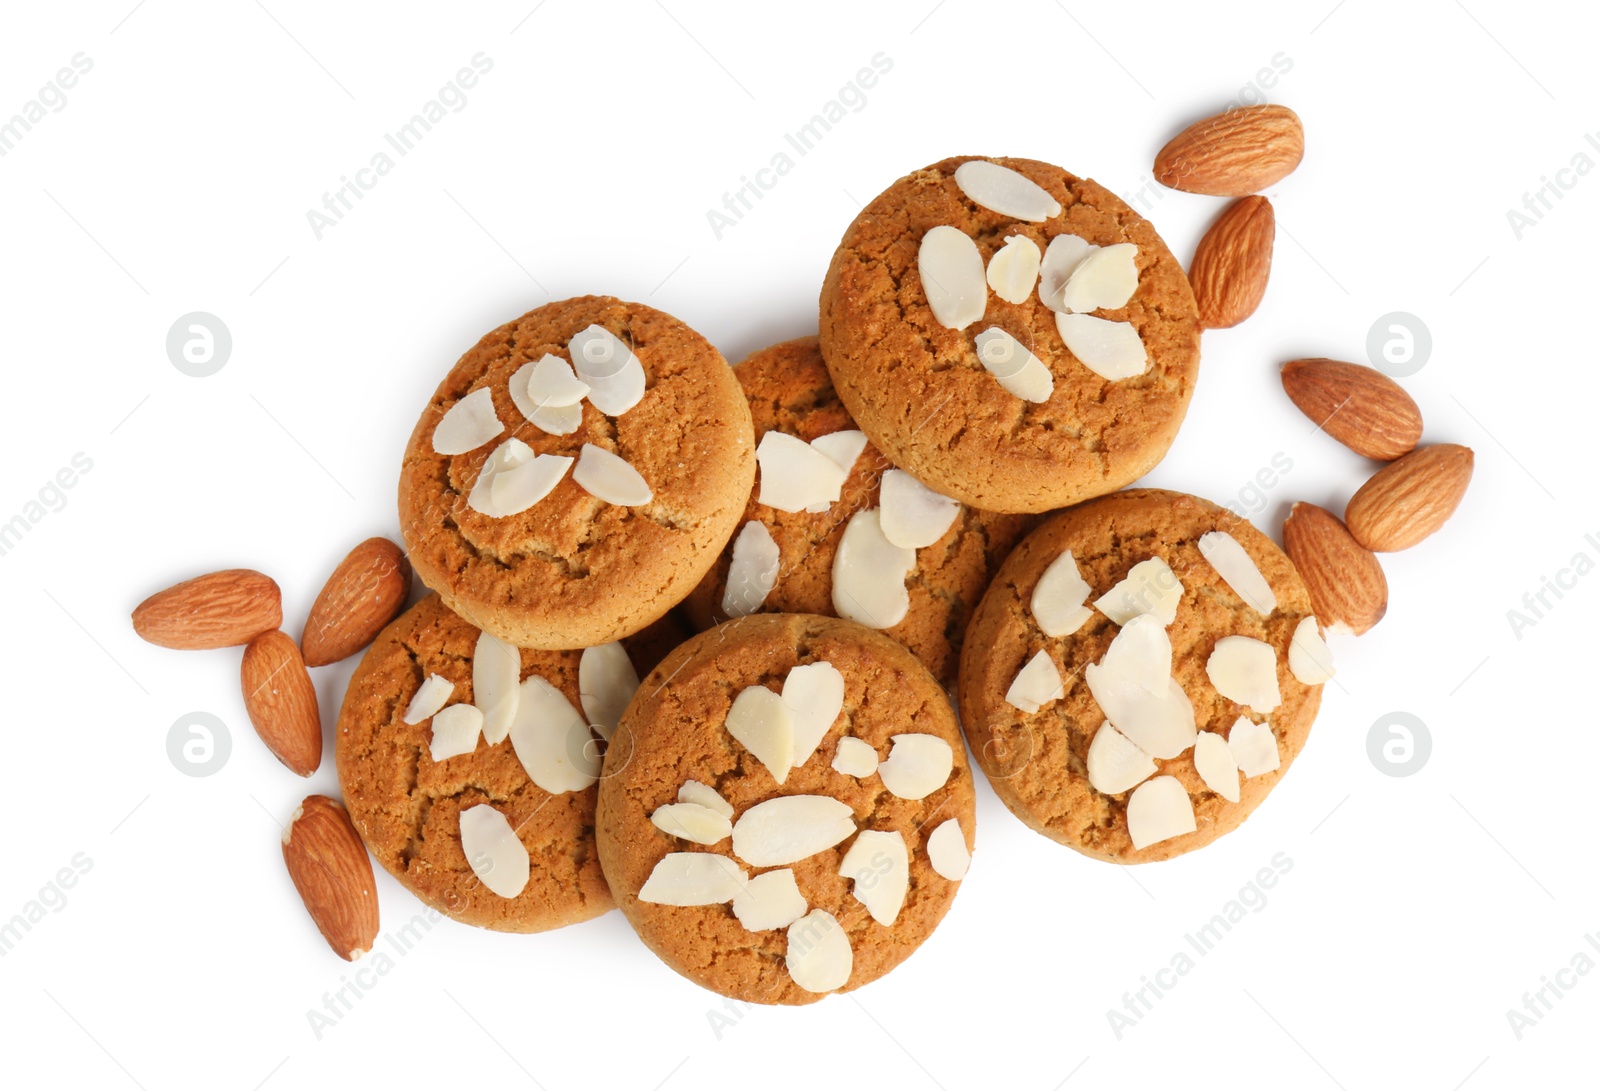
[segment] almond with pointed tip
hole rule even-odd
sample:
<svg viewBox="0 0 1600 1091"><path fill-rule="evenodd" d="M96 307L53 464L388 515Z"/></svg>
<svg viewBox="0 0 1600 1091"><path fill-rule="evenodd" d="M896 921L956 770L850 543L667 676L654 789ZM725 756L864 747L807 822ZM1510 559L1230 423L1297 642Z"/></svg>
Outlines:
<svg viewBox="0 0 1600 1091"><path fill-rule="evenodd" d="M367 646L387 624L403 610L411 591L412 569L400 547L384 537L372 537L355 546L333 571L312 605L299 644L307 666L318 667L342 660Z"/></svg>
<svg viewBox="0 0 1600 1091"><path fill-rule="evenodd" d="M1269 277L1275 232L1275 216L1270 202L1265 197L1249 196L1233 203L1217 218L1198 244L1189 272L1202 329L1218 329L1236 326L1254 313L1263 298Z"/></svg>
<svg viewBox="0 0 1600 1091"><path fill-rule="evenodd" d="M1457 444L1439 444L1419 448L1378 471L1351 498L1345 512L1345 522L1355 539L1373 552L1394 552L1414 546L1440 529L1456 510L1470 482L1475 457L1471 449Z"/></svg>
<svg viewBox="0 0 1600 1091"><path fill-rule="evenodd" d="M259 635L246 646L241 662L241 684L246 712L259 737L282 763L298 776L310 776L320 765L323 741L316 692L299 649L287 634L276 630Z"/></svg>
<svg viewBox="0 0 1600 1091"><path fill-rule="evenodd" d="M1289 360L1281 369L1281 383L1292 402L1324 432L1360 455L1382 461L1393 461L1411 452L1417 445L1423 431L1423 419L1416 403L1393 379L1374 368L1323 358Z"/></svg>
<svg viewBox="0 0 1600 1091"><path fill-rule="evenodd" d="M1192 124L1167 143L1156 156L1153 169L1156 181L1175 190L1217 196L1244 196L1259 192L1283 179L1297 167L1304 155L1304 128L1295 112L1281 105L1264 104L1227 110Z"/></svg>
<svg viewBox="0 0 1600 1091"><path fill-rule="evenodd" d="M313 794L306 798L283 831L283 857L292 881L315 924L334 952L350 962L371 950L379 929L378 903L372 868L365 848L343 805L327 797Z"/></svg>
<svg viewBox="0 0 1600 1091"><path fill-rule="evenodd" d="M1335 515L1310 503L1298 502L1293 507L1283 526L1283 544L1307 588L1316 616L1330 629L1361 635L1382 619L1386 611L1388 595L1386 580L1376 554L1361 545Z"/></svg>
<svg viewBox="0 0 1600 1091"><path fill-rule="evenodd" d="M148 642L165 647L184 650L203 650L243 645L264 632L278 629L282 623L281 598L277 583L262 573L247 569L230 569L207 574L174 585L147 598L132 613L134 631Z"/></svg>

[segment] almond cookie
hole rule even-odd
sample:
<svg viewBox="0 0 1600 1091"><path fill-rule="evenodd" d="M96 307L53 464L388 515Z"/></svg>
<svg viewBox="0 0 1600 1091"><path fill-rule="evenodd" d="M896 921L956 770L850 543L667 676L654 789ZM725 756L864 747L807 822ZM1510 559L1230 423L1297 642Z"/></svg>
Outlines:
<svg viewBox="0 0 1600 1091"><path fill-rule="evenodd" d="M885 632L908 647L946 686L955 684L961 635L995 568L1032 523L1032 516L986 513L933 495L899 472L857 430L833 389L813 336L777 344L751 355L733 369L748 398L758 449L758 478L732 542L683 605L689 618L699 629L756 611L845 616ZM874 604L850 597L848 579L837 587L833 575L841 541L858 514L882 509L878 525L914 551L911 571L864 572L865 579L902 583L905 604L891 603L888 612L866 609ZM820 447L841 464L836 476L810 475L825 497L818 510L790 510L804 495L769 497L785 507L763 502L763 471L783 474L790 459L804 468L813 455L796 444L776 451L761 443L770 430ZM928 513L929 525L918 538L903 534L906 511Z"/></svg>
<svg viewBox="0 0 1600 1091"><path fill-rule="evenodd" d="M942 688L910 652L886 636L841 619L785 614L742 617L695 637L668 656L645 680L612 739L602 777L597 816L598 854L618 904L646 944L673 969L710 990L748 1002L800 1005L871 982L899 964L929 935L948 909L968 865L974 826L973 785L953 712Z"/></svg>
<svg viewBox="0 0 1600 1091"><path fill-rule="evenodd" d="M1151 225L1103 187L1051 165L1027 159L953 157L898 180L864 208L846 231L827 272L820 300L820 348L844 406L888 459L940 492L987 511L1041 512L1114 491L1150 471L1170 447L1190 400L1198 370L1200 331L1195 300L1185 273Z"/></svg>
<svg viewBox="0 0 1600 1091"><path fill-rule="evenodd" d="M613 907L594 849L594 813L601 749L637 684L637 670L620 644L579 651L519 651L453 614L438 595L430 595L389 625L366 652L347 688L336 731L337 768L346 806L357 830L379 863L428 905L463 923L509 932L537 932L596 917Z"/></svg>
<svg viewBox="0 0 1600 1091"><path fill-rule="evenodd" d="M1208 501L1170 491L1142 489L1122 492L1060 512L1027 537L1003 564L973 618L960 668L961 713L969 744L1001 800L1030 827L1089 856L1122 864L1168 859L1202 846L1241 824L1290 767L1306 741L1331 667L1305 587L1286 555L1253 526Z"/></svg>
<svg viewBox="0 0 1600 1091"><path fill-rule="evenodd" d="M638 632L682 599L714 563L743 509L755 469L749 412L737 383L717 349L674 317L638 304L591 296L547 304L488 334L451 369L423 412L406 448L399 489L400 520L410 559L418 576L464 618L521 647L558 650L598 645Z"/></svg>

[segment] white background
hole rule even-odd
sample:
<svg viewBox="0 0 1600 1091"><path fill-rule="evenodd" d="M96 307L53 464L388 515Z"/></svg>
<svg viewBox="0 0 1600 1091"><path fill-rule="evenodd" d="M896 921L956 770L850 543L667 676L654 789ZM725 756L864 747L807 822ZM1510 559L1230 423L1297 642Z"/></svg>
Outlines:
<svg viewBox="0 0 1600 1091"><path fill-rule="evenodd" d="M0 521L19 513L77 452L94 466L0 563L6 686L7 858L0 876L0 921L21 910L79 852L93 867L0 961L3 1077L113 1088L381 1085L621 1086L1153 1087L1523 1087L1589 1075L1600 973L1584 977L1518 1040L1506 1016L1600 932L1594 811L1593 614L1600 576L1585 576L1518 638L1506 613L1600 540L1592 477L1594 260L1600 178L1581 177L1519 241L1506 214L1583 149L1595 116L1594 29L1573 12L1496 0L1320 4L1051 3L794 4L498 2L444 14L444 4L120 3L11 5L0 38L0 119L15 111L79 51L94 69L0 161L0 315L7 395ZM1274 536L1295 498L1338 509L1373 467L1310 428L1278 388L1277 365L1304 354L1363 360L1374 319L1405 310L1432 330L1433 356L1407 384L1427 416L1427 439L1474 446L1478 472L1460 514L1431 541L1385 560L1393 601L1379 628L1333 645L1342 671L1293 774L1239 832L1179 861L1122 871L1028 833L980 786L978 853L959 900L925 948L884 981L804 1010L730 1008L656 962L618 914L553 934L515 938L442 922L318 1038L306 1017L352 972L318 938L280 864L278 824L308 790L338 793L331 755L308 784L287 773L254 739L237 692L238 650L178 654L139 643L127 614L151 590L214 567L257 566L280 580L292 633L329 568L361 537L394 535L398 459L417 412L447 366L485 330L549 299L602 291L664 307L704 332L731 358L814 329L817 290L833 245L861 202L907 171L955 153L1050 159L1127 194L1146 184L1154 151L1183 125L1236 99L1279 53L1292 64L1266 95L1297 109L1309 134L1304 165L1270 194L1280 219L1272 281L1262 310L1239 330L1207 333L1199 392L1171 457L1147 480L1229 502L1280 451L1293 462L1254 521ZM305 215L480 51L493 71L335 227L315 237ZM716 238L705 216L881 51L893 70L737 225ZM1279 852L1294 863L1266 900L1119 1040L1106 1017ZM167 328L189 311L213 312L232 330L232 358L210 379L185 377L166 358ZM195 709L225 721L233 755L215 776L187 777L167 758L168 727ZM1368 730L1394 710L1422 718L1433 753L1414 776L1386 776L1367 755ZM1222 201L1150 188L1150 215L1183 262ZM421 906L380 872L384 931L397 931ZM328 731L353 662L316 672Z"/></svg>

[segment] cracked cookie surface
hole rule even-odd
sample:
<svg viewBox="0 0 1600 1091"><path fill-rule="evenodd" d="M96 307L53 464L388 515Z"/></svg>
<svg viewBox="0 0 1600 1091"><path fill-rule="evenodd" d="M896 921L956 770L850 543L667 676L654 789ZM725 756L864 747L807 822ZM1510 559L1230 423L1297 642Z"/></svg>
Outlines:
<svg viewBox="0 0 1600 1091"><path fill-rule="evenodd" d="M586 647L628 636L659 618L690 591L716 559L741 514L756 467L746 399L721 355L704 338L672 316L642 305L591 295L544 305L487 334L452 367L421 415L405 450L399 489L400 522L409 557L418 576L462 616L520 647L559 649ZM547 433L525 420L510 396L508 381L521 366L548 353L569 361L568 341L591 324L599 324L632 348L647 375L644 397L621 416L609 417L584 400L578 431L564 437ZM570 469L548 495L517 516L490 517L468 507L467 498L488 456L513 436L538 453L577 457L584 443L593 444L628 460L655 494L649 503L633 507L604 503L578 486ZM433 451L432 434L446 411L473 390L489 387L504 432L467 453L448 457Z"/></svg>
<svg viewBox="0 0 1600 1091"><path fill-rule="evenodd" d="M843 992L876 979L906 959L944 917L960 884L935 873L928 860L925 838L948 818L958 819L968 848L973 844L974 786L955 717L943 690L909 650L883 635L842 619L784 614L745 616L701 634L674 651L645 679L612 740L601 782L597 819L599 855L619 906L646 944L678 973L725 996L758 1003L805 1004L822 998L795 985L785 968L786 930L746 931L728 905L677 907L641 902L636 896L657 863L670 852L713 852L733 859L729 841L705 847L673 837L650 823L655 808L677 801L680 786L691 778L712 786L733 806L735 822L749 807L780 796L821 793L849 805L857 828L896 831L904 835L910 863L909 891L893 926L880 925L851 893L852 881L837 873L853 838L789 865L809 907L833 913L848 935L855 964ZM740 690L760 684L778 690L792 666L827 660L845 677L844 707L809 761L790 771L783 786L725 728L726 713ZM917 802L892 796L877 774L859 780L830 768L841 738L852 735L871 745L882 760L890 751L890 736L907 733L935 734L952 745L955 766L944 785ZM749 867L752 876L774 869Z"/></svg>
<svg viewBox="0 0 1600 1091"><path fill-rule="evenodd" d="M963 194L952 176L966 156L949 158L901 178L866 206L849 226L830 264L820 298L820 347L843 403L876 446L895 463L940 492L986 510L1041 512L1101 495L1131 483L1152 468L1168 450L1187 408L1198 372L1200 333L1194 297L1184 271L1149 222L1100 185L1043 162L1011 158L992 159L1036 182L1061 203L1064 212L1041 223L1018 221L977 205ZM1044 252L1053 237L1068 232L1101 246L1124 242L1137 244L1138 288L1124 308L1092 312L1099 318L1133 323L1150 359L1143 376L1107 381L1081 364L1063 344L1054 315L1032 291L1022 304L1010 304L988 290L985 316L963 330L951 330L934 320L917 268L922 235L938 225L952 225L974 239L985 265L1010 235L1027 236ZM1006 392L978 360L973 337L993 325L1004 329L1032 351L1053 374L1055 391L1045 403L1031 404Z"/></svg>
<svg viewBox="0 0 1600 1091"><path fill-rule="evenodd" d="M1032 516L989 513L966 506L940 540L917 551L917 567L908 578L910 605L905 619L882 631L907 646L943 684L954 686L962 634L995 568L1034 521ZM852 515L879 505L880 481L891 463L869 442L857 459L837 501L825 513L785 512L758 502L759 478L738 523L756 520L764 524L779 550L779 578L760 607L760 611L833 615L832 569L838 544ZM814 336L776 344L752 354L733 369L748 399L757 444L766 432L775 429L809 442L820 436L856 427L833 389ZM702 630L727 619L722 605L732 553L728 547L683 604L688 619Z"/></svg>
<svg viewBox="0 0 1600 1091"><path fill-rule="evenodd" d="M531 782L508 739L491 747L480 735L475 751L434 763L429 753L431 718L410 726L401 719L414 693L428 675L437 673L454 684L449 704L472 703L472 655L480 632L431 594L389 625L366 652L346 691L335 734L337 768L347 810L358 832L380 865L428 905L461 922L509 932L542 931L596 917L613 907L594 849L595 787L553 796ZM461 846L459 813L479 804L491 804L505 816L530 854L531 876L525 889L513 900L494 895L472 872ZM522 677L540 674L580 709L578 671L581 652L522 650Z"/></svg>

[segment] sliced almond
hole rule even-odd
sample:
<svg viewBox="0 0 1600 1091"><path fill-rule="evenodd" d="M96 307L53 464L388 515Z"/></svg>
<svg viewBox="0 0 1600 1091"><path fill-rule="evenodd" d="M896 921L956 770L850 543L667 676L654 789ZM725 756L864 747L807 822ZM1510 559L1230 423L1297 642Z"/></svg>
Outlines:
<svg viewBox="0 0 1600 1091"><path fill-rule="evenodd" d="M731 819L734 809L713 787L693 779L686 781L679 789L677 798L681 802L694 803Z"/></svg>
<svg viewBox="0 0 1600 1091"><path fill-rule="evenodd" d="M646 386L646 377L640 362L628 346L609 331L598 325L590 325L570 338L568 349L576 375L590 388L587 395L588 401L603 413L613 417L621 415L633 407L642 399Z"/></svg>
<svg viewBox="0 0 1600 1091"><path fill-rule="evenodd" d="M744 688L734 700L726 717L725 726L730 735L765 766L776 782L781 785L787 779L795 752L794 719L789 707L780 694L760 685Z"/></svg>
<svg viewBox="0 0 1600 1091"><path fill-rule="evenodd" d="M446 706L454 689L454 684L440 675L433 673L425 679L411 699L402 718L405 724L414 725L433 716Z"/></svg>
<svg viewBox="0 0 1600 1091"><path fill-rule="evenodd" d="M1061 293L1061 310L1081 313L1101 309L1119 309L1128 303L1138 286L1137 245L1130 243L1119 243L1095 249L1083 258L1068 279Z"/></svg>
<svg viewBox="0 0 1600 1091"><path fill-rule="evenodd" d="M432 717L429 751L431 760L437 763L452 757L472 753L475 749L482 730L484 719L482 712L475 705L457 704L443 709Z"/></svg>
<svg viewBox="0 0 1600 1091"><path fill-rule="evenodd" d="M1292 636L1287 658L1291 673L1304 685L1319 685L1331 680L1335 673L1330 652L1319 631L1316 617L1308 616L1301 619Z"/></svg>
<svg viewBox="0 0 1600 1091"><path fill-rule="evenodd" d="M722 904L730 902L740 894L749 880L748 873L734 861L720 854L701 852L676 852L667 854L655 866L637 896L637 901L680 907Z"/></svg>
<svg viewBox="0 0 1600 1091"><path fill-rule="evenodd" d="M831 663L821 661L792 667L785 679L781 696L792 717L792 766L798 768L808 761L838 717L843 707L845 685L843 676Z"/></svg>
<svg viewBox="0 0 1600 1091"><path fill-rule="evenodd" d="M1008 332L998 327L991 327L978 334L974 340L979 360L1007 392L1032 403L1041 403L1049 400L1054 390L1054 379L1048 367Z"/></svg>
<svg viewBox="0 0 1600 1091"><path fill-rule="evenodd" d="M1228 736L1228 746L1242 774L1247 777L1262 775L1277 770L1280 766L1280 758L1276 736L1268 723L1255 723L1242 715L1233 725Z"/></svg>
<svg viewBox="0 0 1600 1091"><path fill-rule="evenodd" d="M888 540L895 545L910 549L924 548L940 540L962 512L960 502L930 489L906 472L890 468L881 479L879 507L881 528Z"/></svg>
<svg viewBox="0 0 1600 1091"><path fill-rule="evenodd" d="M500 516L520 514L547 496L560 482L574 462L573 457L539 453L533 460L495 474L491 486L491 502Z"/></svg>
<svg viewBox="0 0 1600 1091"><path fill-rule="evenodd" d="M1091 741L1086 760L1087 775L1091 786L1097 791L1107 795L1116 795L1135 787L1156 773L1157 767L1153 759L1112 725L1109 721L1104 722Z"/></svg>
<svg viewBox="0 0 1600 1091"><path fill-rule="evenodd" d="M520 695L521 653L518 649L486 631L481 631L475 646L472 666L474 703L484 714L483 733L490 745L496 745L505 739L516 714Z"/></svg>
<svg viewBox="0 0 1600 1091"><path fill-rule="evenodd" d="M842 487L849 473L832 456L792 435L769 429L755 449L760 475L757 502L785 512L799 512L814 504L830 504L840 499Z"/></svg>
<svg viewBox="0 0 1600 1091"><path fill-rule="evenodd" d="M460 833L463 852L474 874L490 891L503 898L514 898L522 893L530 877L530 860L528 852L508 820L499 810L487 804L479 804L460 812Z"/></svg>
<svg viewBox="0 0 1600 1091"><path fill-rule="evenodd" d="M1038 279L1042 256L1038 245L1029 237L1022 235L1005 236L1005 244L993 254L989 262L986 275L987 283L997 296L1009 303L1022 304L1031 296Z"/></svg>
<svg viewBox="0 0 1600 1091"><path fill-rule="evenodd" d="M443 416L433 431L432 444L436 453L448 456L460 455L476 449L504 431L504 426L497 417L490 388L480 387L458 400Z"/></svg>
<svg viewBox="0 0 1600 1091"><path fill-rule="evenodd" d="M807 902L798 887L792 869L784 868L759 874L750 879L732 900L732 909L735 916L746 930L754 932L788 927L807 913Z"/></svg>
<svg viewBox="0 0 1600 1091"><path fill-rule="evenodd" d="M527 383L528 396L538 406L559 408L577 405L590 393L589 385L578 379L571 365L565 360L550 354L545 354L534 365L528 376Z"/></svg>
<svg viewBox="0 0 1600 1091"><path fill-rule="evenodd" d="M1196 771L1207 786L1229 801L1236 803L1240 801L1240 789L1238 764L1227 742L1221 735L1207 731L1198 734L1193 753L1193 760Z"/></svg>
<svg viewBox="0 0 1600 1091"><path fill-rule="evenodd" d="M1163 558L1153 557L1134 564L1126 576L1108 592L1095 601L1094 607L1118 625L1125 625L1134 618L1143 615L1153 615L1165 626L1173 624L1184 589L1181 582Z"/></svg>
<svg viewBox="0 0 1600 1091"><path fill-rule="evenodd" d="M847 736L839 740L831 766L834 771L860 779L864 779L876 773L879 763L877 753L871 745L858 738Z"/></svg>
<svg viewBox="0 0 1600 1091"><path fill-rule="evenodd" d="M1174 776L1164 775L1152 778L1134 790L1127 804L1127 823L1134 850L1141 850L1153 844L1197 830L1192 803L1182 784Z"/></svg>
<svg viewBox="0 0 1600 1091"><path fill-rule="evenodd" d="M1005 701L1028 715L1036 714L1044 705L1061 698L1064 693L1064 684L1060 672L1045 649L1041 649L1018 671L1007 691Z"/></svg>
<svg viewBox="0 0 1600 1091"><path fill-rule="evenodd" d="M882 530L879 510L875 508L855 513L846 526L835 553L832 569L832 603L839 616L875 629L887 629L899 623L908 613L910 601L904 578L916 567L916 552L890 542Z"/></svg>
<svg viewBox="0 0 1600 1091"><path fill-rule="evenodd" d="M724 614L729 619L748 615L759 609L776 584L779 574L781 557L780 550L767 528L761 521L753 519L746 522L732 542L729 566L721 607Z"/></svg>
<svg viewBox="0 0 1600 1091"><path fill-rule="evenodd" d="M736 856L755 867L785 866L831 848L852 835L856 829L852 809L842 801L821 795L790 795L769 799L745 810L733 827L733 850Z"/></svg>
<svg viewBox="0 0 1600 1091"><path fill-rule="evenodd" d="M618 641L586 648L580 657L579 672L580 699L589 724L606 740L610 740L623 713L639 686L638 674L625 648Z"/></svg>
<svg viewBox="0 0 1600 1091"><path fill-rule="evenodd" d="M1038 294L1041 302L1049 309L1058 312L1066 311L1062 297L1067 283L1080 265L1099 248L1081 237L1070 234L1061 234L1053 238L1047 246L1040 267Z"/></svg>
<svg viewBox="0 0 1600 1091"><path fill-rule="evenodd" d="M1010 168L985 160L976 159L963 162L953 173L956 184L968 198L983 207L1001 215L1031 222L1040 222L1060 214L1062 206L1049 192L1024 175Z"/></svg>
<svg viewBox="0 0 1600 1091"><path fill-rule="evenodd" d="M499 518L506 514L495 504L493 492L494 483L501 473L510 471L530 463L535 457L534 451L523 441L513 436L496 447L485 460L469 493L467 503L470 508L492 518Z"/></svg>
<svg viewBox="0 0 1600 1091"><path fill-rule="evenodd" d="M847 429L817 437L809 443L813 448L829 456L844 470L847 476L851 472L867 443L867 436L858 429Z"/></svg>
<svg viewBox="0 0 1600 1091"><path fill-rule="evenodd" d="M970 851L958 820L952 817L940 824L928 837L925 845L930 864L936 873L949 880L956 881L962 880L970 867Z"/></svg>
<svg viewBox="0 0 1600 1091"><path fill-rule="evenodd" d="M1259 713L1267 713L1278 707L1281 701L1277 673L1277 657L1272 646L1255 638L1239 635L1231 635L1218 639L1206 664L1207 676L1218 693Z"/></svg>
<svg viewBox="0 0 1600 1091"><path fill-rule="evenodd" d="M1223 531L1211 531L1201 536L1198 542L1200 552L1229 587L1248 605L1263 616L1270 615L1276 607L1276 597L1269 583L1261 573L1253 558L1233 536Z"/></svg>
<svg viewBox="0 0 1600 1091"><path fill-rule="evenodd" d="M600 447L585 443L581 449L577 465L573 471L574 481L596 498L619 506L635 506L647 504L653 499L653 493L649 485L634 467L621 457Z"/></svg>
<svg viewBox="0 0 1600 1091"><path fill-rule="evenodd" d="M1144 374L1148 365L1147 353L1137 330L1128 321L1112 321L1084 314L1057 313L1057 328L1066 346L1085 367L1105 379L1114 381Z"/></svg>
<svg viewBox="0 0 1600 1091"><path fill-rule="evenodd" d="M703 845L713 845L731 836L732 826L728 817L696 803L678 802L658 807L651 815L652 824L669 835Z"/></svg>
<svg viewBox="0 0 1600 1091"><path fill-rule="evenodd" d="M791 977L797 986L809 992L826 993L842 987L848 982L853 966L853 954L846 933L832 914L820 909L814 909L787 927L785 963Z"/></svg>
<svg viewBox="0 0 1600 1091"><path fill-rule="evenodd" d="M884 786L894 795L901 799L920 800L941 788L948 780L953 769L954 757L952 746L942 737L921 733L909 733L891 736L889 757L879 764L877 772Z"/></svg>
<svg viewBox="0 0 1600 1091"><path fill-rule="evenodd" d="M863 904L876 922L887 927L893 925L903 905L909 886L909 855L904 838L900 832L868 829L860 831L841 861L838 874L851 880L853 896Z"/></svg>
<svg viewBox="0 0 1600 1091"><path fill-rule="evenodd" d="M538 403L529 393L529 384L537 362L529 361L523 365L513 374L507 384L514 404L523 417L543 431L557 435L569 435L581 425L583 414L581 403L559 406Z"/></svg>
<svg viewBox="0 0 1600 1091"><path fill-rule="evenodd" d="M510 728L510 736L515 753L530 779L540 788L553 795L586 789L598 779L602 756L592 737L587 722L562 692L539 675L531 675L522 682L515 718Z"/></svg>
<svg viewBox="0 0 1600 1091"><path fill-rule="evenodd" d="M1131 619L1115 636L1099 664L1086 665L1083 675L1092 695L1105 717L1143 751L1157 759L1175 758L1193 744L1196 732L1193 706L1180 684L1171 675L1171 642L1158 617L1146 614Z"/></svg>
<svg viewBox="0 0 1600 1091"><path fill-rule="evenodd" d="M941 225L930 229L922 238L919 249L918 270L929 307L936 321L948 328L959 330L982 318L987 306L986 272L981 254L975 242L964 232L954 227Z"/></svg>
<svg viewBox="0 0 1600 1091"><path fill-rule="evenodd" d="M1071 551L1067 549L1041 573L1030 599L1030 610L1036 623L1048 638L1063 637L1077 631L1093 614L1093 609L1085 604L1092 588L1081 576Z"/></svg>

